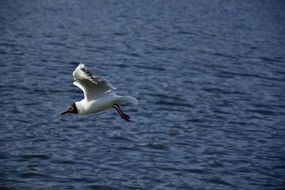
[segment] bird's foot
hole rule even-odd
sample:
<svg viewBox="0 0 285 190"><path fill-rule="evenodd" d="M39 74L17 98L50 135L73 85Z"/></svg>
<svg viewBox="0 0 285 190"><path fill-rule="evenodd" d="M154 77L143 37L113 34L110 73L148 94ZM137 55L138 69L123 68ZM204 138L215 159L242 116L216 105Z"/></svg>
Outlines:
<svg viewBox="0 0 285 190"><path fill-rule="evenodd" d="M129 122L130 122L130 117L126 117L126 115L122 115L121 118Z"/></svg>
<svg viewBox="0 0 285 190"><path fill-rule="evenodd" d="M124 113L122 113L123 117L128 118L126 119L130 119L130 116Z"/></svg>

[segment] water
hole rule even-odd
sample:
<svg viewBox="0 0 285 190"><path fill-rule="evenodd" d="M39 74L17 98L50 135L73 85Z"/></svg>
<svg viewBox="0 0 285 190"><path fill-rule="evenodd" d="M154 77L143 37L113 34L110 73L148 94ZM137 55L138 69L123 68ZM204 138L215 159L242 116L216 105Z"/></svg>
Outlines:
<svg viewBox="0 0 285 190"><path fill-rule="evenodd" d="M1 114L0 139L0 187L8 189L189 189L254 189L281 189L285 187L285 167L284 142L285 132L284 61L285 5L283 1L145 1L0 1L0 72ZM117 87L120 94L129 94L139 99L140 106L125 106L121 108L132 117L133 122L128 123L120 119L115 110L88 116L70 115L62 118L58 115L72 102L83 98L80 89L72 85L72 72L79 61L85 63L93 73L105 76Z"/></svg>

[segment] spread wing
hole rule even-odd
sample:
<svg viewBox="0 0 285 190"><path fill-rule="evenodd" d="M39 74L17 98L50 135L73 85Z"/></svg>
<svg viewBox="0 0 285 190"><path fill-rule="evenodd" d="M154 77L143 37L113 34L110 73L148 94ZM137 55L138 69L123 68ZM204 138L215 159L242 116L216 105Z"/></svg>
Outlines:
<svg viewBox="0 0 285 190"><path fill-rule="evenodd" d="M74 80L73 84L80 88L84 93L84 98L88 101L95 99L100 96L101 96L105 93L115 89L108 80L103 77L91 75L93 74L86 68L84 64L79 64L75 70L74 69L73 76Z"/></svg>

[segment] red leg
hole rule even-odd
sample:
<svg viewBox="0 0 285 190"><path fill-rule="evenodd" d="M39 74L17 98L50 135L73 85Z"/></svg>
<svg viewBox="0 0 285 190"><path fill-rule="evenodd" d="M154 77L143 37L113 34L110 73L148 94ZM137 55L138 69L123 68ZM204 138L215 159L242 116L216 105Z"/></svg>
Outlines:
<svg viewBox="0 0 285 190"><path fill-rule="evenodd" d="M123 112L118 104L114 104L114 106L118 108L118 109L121 114L122 115L127 118L130 119L130 116L126 115L128 114L123 113Z"/></svg>
<svg viewBox="0 0 285 190"><path fill-rule="evenodd" d="M113 106L113 108L115 108L119 114L121 118L127 121L130 121L129 118L130 120L130 117L122 112L120 108L116 106Z"/></svg>

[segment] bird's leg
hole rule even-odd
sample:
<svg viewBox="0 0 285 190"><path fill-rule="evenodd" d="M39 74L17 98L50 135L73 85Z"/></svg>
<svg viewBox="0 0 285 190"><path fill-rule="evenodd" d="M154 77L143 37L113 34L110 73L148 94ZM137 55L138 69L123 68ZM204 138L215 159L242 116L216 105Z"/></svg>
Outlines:
<svg viewBox="0 0 285 190"><path fill-rule="evenodd" d="M123 113L118 104L114 104L113 108L115 108L121 117L123 119L127 121L131 120L130 119L130 118L127 114Z"/></svg>
<svg viewBox="0 0 285 190"><path fill-rule="evenodd" d="M121 112L116 106L113 106L113 108L115 108L119 114L121 118L127 121L130 121L128 117L125 117L127 116L122 113Z"/></svg>
<svg viewBox="0 0 285 190"><path fill-rule="evenodd" d="M122 115L125 115L123 116L127 118L130 119L130 116L124 113L123 112L118 104L114 104L118 109Z"/></svg>

